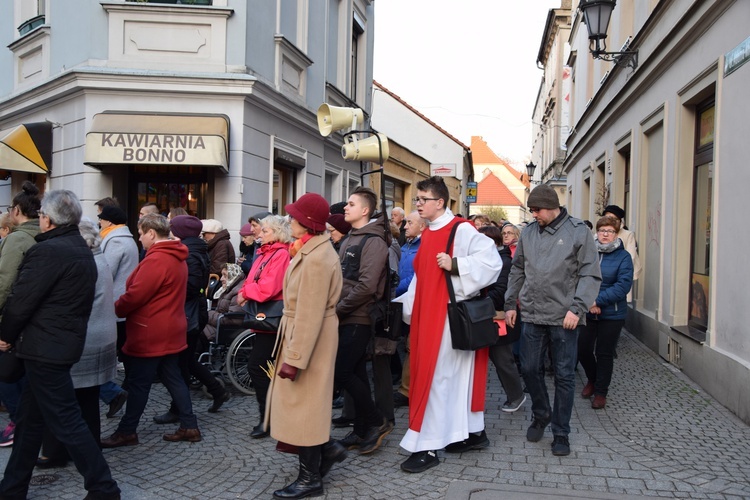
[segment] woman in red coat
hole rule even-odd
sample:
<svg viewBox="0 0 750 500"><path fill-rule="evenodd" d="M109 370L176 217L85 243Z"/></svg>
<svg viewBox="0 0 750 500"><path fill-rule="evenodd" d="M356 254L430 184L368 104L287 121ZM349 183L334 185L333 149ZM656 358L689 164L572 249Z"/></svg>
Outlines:
<svg viewBox="0 0 750 500"><path fill-rule="evenodd" d="M242 306L249 301L261 302L284 300L282 292L284 275L290 263L289 244L292 240L289 224L286 218L276 215L269 215L260 221L260 235L261 243L247 278L237 295L237 303ZM263 426L268 391L270 380L264 371L273 360L273 350L277 332L256 331L254 346L248 361L248 370L255 389L260 415L259 424L254 427L250 436L255 439L266 437L270 433Z"/></svg>

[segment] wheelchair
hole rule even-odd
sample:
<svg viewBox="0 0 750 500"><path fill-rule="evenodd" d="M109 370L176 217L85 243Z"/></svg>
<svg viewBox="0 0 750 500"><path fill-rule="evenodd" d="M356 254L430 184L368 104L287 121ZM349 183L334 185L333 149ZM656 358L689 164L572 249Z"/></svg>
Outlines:
<svg viewBox="0 0 750 500"><path fill-rule="evenodd" d="M200 354L198 361L208 367L212 374L223 381L228 381L239 391L248 395L254 395L255 393L248 369L249 356L254 346L255 333L241 326L222 324L222 322L226 323L231 319L240 319L244 317L244 313L223 313L218 318L215 338L209 342L208 350Z"/></svg>

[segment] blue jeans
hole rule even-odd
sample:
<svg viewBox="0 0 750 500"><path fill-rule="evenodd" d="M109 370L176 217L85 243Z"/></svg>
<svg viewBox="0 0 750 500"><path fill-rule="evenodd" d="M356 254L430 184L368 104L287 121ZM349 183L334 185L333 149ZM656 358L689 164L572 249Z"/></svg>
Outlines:
<svg viewBox="0 0 750 500"><path fill-rule="evenodd" d="M152 383L158 372L162 383L167 388L178 411L181 429L197 429L197 419L192 410L192 405L188 388L178 364L178 354L171 354L166 356L145 358L124 355L124 362L127 368L128 378L128 390L129 394L124 415L119 423L117 431L126 434L135 433L139 422L147 403Z"/></svg>
<svg viewBox="0 0 750 500"><path fill-rule="evenodd" d="M569 424L575 397L575 369L577 362L578 336L581 326L569 331L560 326L538 325L524 322L522 328L520 354L523 377L532 400L532 410L534 418L543 422L551 422L552 433L556 436L566 436L571 432ZM544 360L550 347L555 371L555 389L554 406L551 411L544 373Z"/></svg>
<svg viewBox="0 0 750 500"><path fill-rule="evenodd" d="M118 384L113 381L110 381L105 383L100 386L100 392L99 396L102 401L106 404L110 404L123 390Z"/></svg>

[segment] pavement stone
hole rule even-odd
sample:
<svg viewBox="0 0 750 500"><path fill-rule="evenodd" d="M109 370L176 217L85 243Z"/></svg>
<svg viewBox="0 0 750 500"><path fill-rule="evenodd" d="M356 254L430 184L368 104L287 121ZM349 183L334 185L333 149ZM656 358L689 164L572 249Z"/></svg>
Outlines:
<svg viewBox="0 0 750 500"><path fill-rule="evenodd" d="M441 465L421 474L405 474L398 466L409 454L397 446L407 427L408 408L396 408L397 426L378 451L365 457L352 450L348 459L334 467L326 479L326 498L417 499L561 498L622 499L647 497L699 499L750 498L750 428L676 369L624 331L621 338L606 410L593 410L588 401L576 396L571 423L571 456L558 458L551 454L549 428L539 443L526 442L525 432L532 419L530 400L518 412L509 414L499 411L506 398L493 369L489 373L486 429L492 445L483 451L458 454L440 453ZM162 434L173 431L177 425L156 425L151 418L167 409L169 396L162 385L155 384L139 430L140 445L103 451L125 499L228 499L271 498L272 493L297 477L297 457L276 452L273 439L252 440L248 435L259 418L255 398L236 392L216 415L205 412L211 402L200 392L193 392L195 409L204 438L200 443L169 443L162 440ZM34 472L29 498L79 499L85 495L82 479L72 465L62 469ZM106 419L102 405L102 436L107 436L115 430L118 419ZM0 465L5 465L11 449L0 449ZM341 439L350 429L333 429L332 437ZM583 371L578 369L578 392L585 383ZM554 393L552 377L546 377L551 399ZM5 425L7 416L0 415L0 425Z"/></svg>

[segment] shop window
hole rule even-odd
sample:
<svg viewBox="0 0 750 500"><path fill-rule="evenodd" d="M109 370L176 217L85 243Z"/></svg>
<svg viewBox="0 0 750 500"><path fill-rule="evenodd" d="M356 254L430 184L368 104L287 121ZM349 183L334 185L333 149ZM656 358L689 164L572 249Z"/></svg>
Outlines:
<svg viewBox="0 0 750 500"><path fill-rule="evenodd" d="M405 186L401 183L390 179L385 179L385 188L386 208L389 214L394 207L405 208L404 199Z"/></svg>
<svg viewBox="0 0 750 500"><path fill-rule="evenodd" d="M713 195L713 174L714 118L715 110L714 103L711 102L698 107L697 115L693 178L693 199L691 249L691 278L688 326L706 332L708 323L710 288L710 249L712 230L711 222Z"/></svg>

